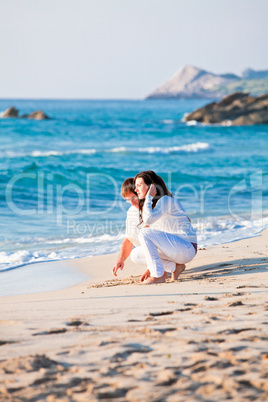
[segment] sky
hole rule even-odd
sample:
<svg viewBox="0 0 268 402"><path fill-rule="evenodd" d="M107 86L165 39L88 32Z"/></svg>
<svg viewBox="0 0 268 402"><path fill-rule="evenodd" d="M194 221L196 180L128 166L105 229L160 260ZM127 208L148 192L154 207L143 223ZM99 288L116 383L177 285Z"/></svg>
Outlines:
<svg viewBox="0 0 268 402"><path fill-rule="evenodd" d="M267 49L268 27L268 0L20 0L0 0L0 98L51 99L141 99L166 81L187 63L215 73L231 72L239 74L247 68L262 70L268 69L268 53Z"/></svg>

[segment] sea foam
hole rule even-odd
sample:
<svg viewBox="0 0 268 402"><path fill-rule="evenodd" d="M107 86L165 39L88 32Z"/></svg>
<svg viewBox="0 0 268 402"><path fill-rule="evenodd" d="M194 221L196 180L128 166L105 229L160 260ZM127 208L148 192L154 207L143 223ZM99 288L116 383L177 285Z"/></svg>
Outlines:
<svg viewBox="0 0 268 402"><path fill-rule="evenodd" d="M35 263L54 261L77 258L95 255L111 253L118 251L119 246L124 238L125 234L124 233L120 233L115 235L104 234L99 236L92 236L71 238L55 239L36 238L24 240L21 241L21 246L25 248L15 252L0 252L0 272L7 271L16 268ZM30 249L26 249L29 243Z"/></svg>
<svg viewBox="0 0 268 402"><path fill-rule="evenodd" d="M103 149L92 148L90 149L80 149L69 151L61 151L51 150L47 151L35 150L30 153L17 152L5 151L0 152L0 158L5 158L3 157L11 158L32 157L36 158L47 157L54 157L66 155L84 154L87 155L97 154L112 153L126 153L133 154L131 153L150 154L159 154L190 153L194 153L212 151L213 147L209 143L203 142L197 142L179 146L165 147L152 146L150 147L118 147Z"/></svg>
<svg viewBox="0 0 268 402"><path fill-rule="evenodd" d="M84 236L72 238L52 238L48 239L42 238L35 238L22 241L20 246L25 248L15 252L0 252L0 272L7 271L30 264L45 262L62 260L114 253L118 252L121 244L125 236L124 232L115 235L105 234L98 236ZM255 236L263 230L268 227L268 218L258 219L252 221L245 219L238 221L226 216L210 217L192 220L192 224L197 233L198 243L198 247L204 247L231 242ZM31 249L26 250L28 243Z"/></svg>

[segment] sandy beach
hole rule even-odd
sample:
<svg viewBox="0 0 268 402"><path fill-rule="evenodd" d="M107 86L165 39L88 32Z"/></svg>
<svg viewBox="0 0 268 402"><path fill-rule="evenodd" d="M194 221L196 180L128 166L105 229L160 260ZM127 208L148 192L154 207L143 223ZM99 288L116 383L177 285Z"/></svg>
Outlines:
<svg viewBox="0 0 268 402"><path fill-rule="evenodd" d="M265 401L268 397L268 311L268 229L255 237L225 244L213 246L200 250L176 283L167 282L161 285L141 286L138 279L144 268L127 261L124 271L119 271L117 279L112 276L112 268L116 260L115 254L50 263L50 267L72 267L88 277L86 281L61 290L1 297L0 312L0 400L9 401L83 401L108 400L131 401L223 401L227 400L244 401ZM27 269L35 269L34 264Z"/></svg>

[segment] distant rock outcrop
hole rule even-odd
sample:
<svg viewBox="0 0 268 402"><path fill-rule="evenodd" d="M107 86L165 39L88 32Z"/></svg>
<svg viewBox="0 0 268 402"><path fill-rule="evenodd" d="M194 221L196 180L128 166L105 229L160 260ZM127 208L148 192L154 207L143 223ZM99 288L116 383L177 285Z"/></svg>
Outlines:
<svg viewBox="0 0 268 402"><path fill-rule="evenodd" d="M45 120L50 118L46 115L44 113L41 109L40 111L36 111L31 113L32 114L21 116L24 118L39 120Z"/></svg>
<svg viewBox="0 0 268 402"><path fill-rule="evenodd" d="M268 71L257 71L250 69L245 70L240 77L232 73L220 74L215 74L190 65L186 65L181 69L165 83L156 89L145 98L148 99L167 99L190 98L202 98L219 99L228 94L235 92L249 92L255 96L263 94L268 91Z"/></svg>
<svg viewBox="0 0 268 402"><path fill-rule="evenodd" d="M258 97L249 96L247 93L238 92L225 97L219 102L214 102L209 104L202 108L198 109L186 116L185 120L190 122L194 120L201 123L214 124L212 123L237 126L240 125L245 125L268 124L268 93Z"/></svg>
<svg viewBox="0 0 268 402"><path fill-rule="evenodd" d="M32 114L20 116L18 115L19 111L13 107L11 107L9 108L1 114L1 117L4 118L25 118L39 120L43 120L50 119L47 115L46 116L42 110L41 110L30 113Z"/></svg>
<svg viewBox="0 0 268 402"><path fill-rule="evenodd" d="M16 118L18 117L18 113L19 111L13 107L8 108L6 111L5 110L2 114L2 117L5 118Z"/></svg>

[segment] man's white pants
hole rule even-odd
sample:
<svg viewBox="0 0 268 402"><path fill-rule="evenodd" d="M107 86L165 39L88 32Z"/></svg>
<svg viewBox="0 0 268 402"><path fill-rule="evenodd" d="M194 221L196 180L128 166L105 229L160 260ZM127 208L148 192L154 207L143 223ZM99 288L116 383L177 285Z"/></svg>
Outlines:
<svg viewBox="0 0 268 402"><path fill-rule="evenodd" d="M177 264L185 264L191 261L195 257L196 253L195 249L192 244L176 235L149 228L144 228L140 230L139 238L141 246L132 250L131 255L132 261L138 264L147 265L152 277L162 277L165 271L174 272Z"/></svg>

